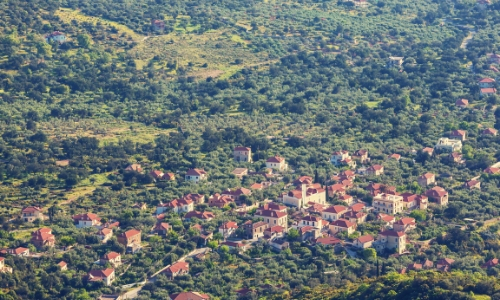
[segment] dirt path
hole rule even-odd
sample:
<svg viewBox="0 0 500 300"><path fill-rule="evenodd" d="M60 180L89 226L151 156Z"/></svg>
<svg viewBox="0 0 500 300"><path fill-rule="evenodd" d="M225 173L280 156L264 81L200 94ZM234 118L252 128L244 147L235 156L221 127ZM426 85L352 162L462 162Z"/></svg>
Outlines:
<svg viewBox="0 0 500 300"><path fill-rule="evenodd" d="M460 47L462 49L466 49L468 44L472 39L476 33L476 31L470 31L468 36L465 38L464 39Z"/></svg>

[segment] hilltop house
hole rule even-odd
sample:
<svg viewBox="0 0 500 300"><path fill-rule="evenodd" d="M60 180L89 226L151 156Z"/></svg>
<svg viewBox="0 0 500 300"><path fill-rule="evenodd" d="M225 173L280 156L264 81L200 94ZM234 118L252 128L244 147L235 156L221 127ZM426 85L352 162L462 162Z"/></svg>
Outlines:
<svg viewBox="0 0 500 300"><path fill-rule="evenodd" d="M108 269L100 270L91 270L87 275L87 280L91 282L103 281L106 286L110 286L114 280L115 278L115 270L111 268L106 268Z"/></svg>
<svg viewBox="0 0 500 300"><path fill-rule="evenodd" d="M426 153L430 156L432 156L434 153L434 149L429 147L426 147L422 149L422 153Z"/></svg>
<svg viewBox="0 0 500 300"><path fill-rule="evenodd" d="M360 162L361 164L365 164L369 162L370 160L370 158L368 156L368 151L366 150L361 149L357 150L353 153L352 158L353 159Z"/></svg>
<svg viewBox="0 0 500 300"><path fill-rule="evenodd" d="M404 59L404 57L398 57L390 56L388 60L387 65L389 67L401 67L403 63Z"/></svg>
<svg viewBox="0 0 500 300"><path fill-rule="evenodd" d="M353 245L354 247L362 249L370 248L372 245L374 241L374 238L370 235L365 235L359 237L354 240Z"/></svg>
<svg viewBox="0 0 500 300"><path fill-rule="evenodd" d="M129 165L126 169L125 167L125 171L135 172L142 173L143 170L140 164L133 164Z"/></svg>
<svg viewBox="0 0 500 300"><path fill-rule="evenodd" d="M466 99L459 99L455 102L455 106L459 107L460 108L465 108L469 105L469 101Z"/></svg>
<svg viewBox="0 0 500 300"><path fill-rule="evenodd" d="M406 249L406 235L404 232L391 230L387 230L380 233L379 234L376 241L373 244L377 251L382 251L386 249L389 250L395 249L398 254L402 254Z"/></svg>
<svg viewBox="0 0 500 300"><path fill-rule="evenodd" d="M236 230L239 228L236 222L230 221L226 221L228 222L224 222L220 227L219 225L219 233L221 233L224 238L225 240L235 234Z"/></svg>
<svg viewBox="0 0 500 300"><path fill-rule="evenodd" d="M235 168L231 173L235 175L235 176L241 180L243 177L244 176L248 175L248 169L246 168Z"/></svg>
<svg viewBox="0 0 500 300"><path fill-rule="evenodd" d="M149 174L155 181L160 180L162 179L165 174L162 171L158 170L152 170Z"/></svg>
<svg viewBox="0 0 500 300"><path fill-rule="evenodd" d="M365 222L367 217L367 214L362 212L356 212L351 210L345 214L344 214L343 218L349 220L349 221L357 224L361 224Z"/></svg>
<svg viewBox="0 0 500 300"><path fill-rule="evenodd" d="M436 267L438 271L448 272L455 261L453 259L447 258L443 258L436 262Z"/></svg>
<svg viewBox="0 0 500 300"><path fill-rule="evenodd" d="M450 139L456 139L462 141L462 142L466 140L467 131L463 130L452 130L450 134Z"/></svg>
<svg viewBox="0 0 500 300"><path fill-rule="evenodd" d="M157 20L152 20L151 23L152 29L155 31L163 31L165 27L165 25L164 21L156 19Z"/></svg>
<svg viewBox="0 0 500 300"><path fill-rule="evenodd" d="M480 96L482 97L486 97L494 95L496 95L497 91L496 88L481 88L480 91Z"/></svg>
<svg viewBox="0 0 500 300"><path fill-rule="evenodd" d="M239 146L237 147L235 147L233 151L233 157L235 161L240 162L250 162L252 161L252 157L251 148L247 147Z"/></svg>
<svg viewBox="0 0 500 300"><path fill-rule="evenodd" d="M77 228L81 228L99 226L101 225L101 218L96 215L97 214L89 213L84 213L86 214L81 214L75 215L72 217L74 221Z"/></svg>
<svg viewBox="0 0 500 300"><path fill-rule="evenodd" d="M500 169L498 168L493 167L489 167L487 168L483 171L483 172L487 174L494 175L500 173Z"/></svg>
<svg viewBox="0 0 500 300"><path fill-rule="evenodd" d="M487 128L482 131L482 135L486 135L497 136L497 132L498 132L496 129L492 128Z"/></svg>
<svg viewBox="0 0 500 300"><path fill-rule="evenodd" d="M52 33L45 35L45 40L47 43L51 43L55 42L61 44L65 42L66 41L66 37L64 33L57 31L52 32Z"/></svg>
<svg viewBox="0 0 500 300"><path fill-rule="evenodd" d="M484 88L494 88L496 83L495 79L491 78L483 78L479 80L478 84L481 89Z"/></svg>
<svg viewBox="0 0 500 300"><path fill-rule="evenodd" d="M207 172L202 169L193 168L195 169L190 169L186 172L185 176L185 180L187 181L191 181L192 182L197 183L203 180L206 180L208 176Z"/></svg>
<svg viewBox="0 0 500 300"><path fill-rule="evenodd" d="M344 206L340 205L335 205L329 207L322 212L322 217L324 220L335 221L341 218L344 214L348 212L348 208Z"/></svg>
<svg viewBox="0 0 500 300"><path fill-rule="evenodd" d="M217 193L208 198L208 205L211 207L215 207L222 208L229 205L229 204L234 202L234 201L231 197L227 196L223 196Z"/></svg>
<svg viewBox="0 0 500 300"><path fill-rule="evenodd" d="M189 212L194 210L194 205L192 200L182 198L180 199L175 199L167 203L161 203L157 206L156 213L157 215L162 213L166 211L167 209L171 209L172 212L179 214L185 212Z"/></svg>
<svg viewBox="0 0 500 300"><path fill-rule="evenodd" d="M48 247L53 247L55 244L55 237L52 233L52 230L49 228L41 228L36 231L32 233L31 241L33 245L37 248Z"/></svg>
<svg viewBox="0 0 500 300"><path fill-rule="evenodd" d="M345 202L348 206L352 205L354 203L354 199L351 195L345 194L343 195L339 195L337 199L340 201L341 201Z"/></svg>
<svg viewBox="0 0 500 300"><path fill-rule="evenodd" d="M287 211L287 207L273 202L269 202L271 203L266 203L261 206L258 208L256 213L258 213L261 211L269 210L281 212L286 213Z"/></svg>
<svg viewBox="0 0 500 300"><path fill-rule="evenodd" d="M403 204L403 197L397 195L393 195L382 193L374 197L372 203L373 207L376 212L381 212L389 214L396 214L402 212L404 207Z"/></svg>
<svg viewBox="0 0 500 300"><path fill-rule="evenodd" d="M167 235L169 230L170 230L170 226L168 223L162 222L157 222L154 227L153 230L153 231L159 235Z"/></svg>
<svg viewBox="0 0 500 300"><path fill-rule="evenodd" d="M113 251L106 254L100 258L100 263L101 265L105 265L108 263L109 263L115 267L117 267L121 265L121 255L118 253Z"/></svg>
<svg viewBox="0 0 500 300"><path fill-rule="evenodd" d="M188 221L192 218L196 218L201 220L208 221L209 221L216 217L215 216L212 212L204 211L206 212L192 211L190 212L188 212L184 217L184 219Z"/></svg>
<svg viewBox="0 0 500 300"><path fill-rule="evenodd" d="M230 198L234 201L238 202L242 200L245 196L250 196L252 195L252 191L248 189L241 187L240 188L232 189L234 190L228 189L226 190L221 193L221 196L225 196Z"/></svg>
<svg viewBox="0 0 500 300"><path fill-rule="evenodd" d="M424 174L418 177L417 181L420 186L424 187L435 183L435 174L427 172L427 173Z"/></svg>
<svg viewBox="0 0 500 300"><path fill-rule="evenodd" d="M488 62L491 63L496 64L500 64L500 55L499 55L495 53L489 53L487 54Z"/></svg>
<svg viewBox="0 0 500 300"><path fill-rule="evenodd" d="M245 230L248 239L255 239L264 236L265 231L269 226L269 224L265 222L258 222L254 223L250 220L246 222L245 222L243 226Z"/></svg>
<svg viewBox="0 0 500 300"><path fill-rule="evenodd" d="M5 265L5 259L4 257L0 257L0 273L12 273L12 268Z"/></svg>
<svg viewBox="0 0 500 300"><path fill-rule="evenodd" d="M375 164L377 165L373 165L367 168L366 173L367 175L372 176L379 176L383 174L384 172L384 167L381 165Z"/></svg>
<svg viewBox="0 0 500 300"><path fill-rule="evenodd" d="M481 182L477 180L471 180L466 182L465 181L464 186L465 188L470 190L477 189L481 189Z"/></svg>
<svg viewBox="0 0 500 300"><path fill-rule="evenodd" d="M141 243L141 230L132 229L118 235L117 240L119 243L127 247L128 247L134 244L136 245L140 245Z"/></svg>
<svg viewBox="0 0 500 300"><path fill-rule="evenodd" d="M170 279L174 279L176 276L188 274L189 272L189 263L183 261L179 261L175 263L174 263L169 267L162 272L163 273Z"/></svg>
<svg viewBox="0 0 500 300"><path fill-rule="evenodd" d="M403 197L403 204L404 208L409 210L416 209L427 209L428 203L428 197L424 195L420 195L409 193L403 193L399 195Z"/></svg>
<svg viewBox="0 0 500 300"><path fill-rule="evenodd" d="M190 200L192 201L196 204L201 204L205 202L205 196L201 194L197 194L189 193L191 194L187 194L182 198L186 200Z"/></svg>
<svg viewBox="0 0 500 300"><path fill-rule="evenodd" d="M288 214L285 212L270 210L260 210L255 213L255 217L263 218L265 222L269 224L269 227L276 226L282 226L285 230L286 233L288 226Z"/></svg>
<svg viewBox="0 0 500 300"><path fill-rule="evenodd" d="M440 138L434 148L434 149L442 151L451 153L453 152L457 152L461 151L462 147L462 142L459 140L444 138Z"/></svg>
<svg viewBox="0 0 500 300"><path fill-rule="evenodd" d="M30 254L30 250L27 248L22 247L18 247L18 248L8 250L8 254L10 254L14 256L29 256Z"/></svg>
<svg viewBox="0 0 500 300"><path fill-rule="evenodd" d="M333 152L331 157L330 160L333 165L338 166L348 166L354 168L356 167L356 162L350 157L349 152L345 150L340 150L342 151L337 151Z"/></svg>
<svg viewBox="0 0 500 300"><path fill-rule="evenodd" d="M307 185L303 184L288 192L282 195L284 204L300 208L306 207L307 203L312 202L322 204L326 204L326 191L322 188L320 184L311 184Z"/></svg>
<svg viewBox="0 0 500 300"><path fill-rule="evenodd" d="M395 231L399 231L406 232L416 228L416 223L414 218L406 217L400 219L393 224L393 228Z"/></svg>
<svg viewBox="0 0 500 300"><path fill-rule="evenodd" d="M44 217L41 208L36 206L31 206L24 208L22 211L22 217L23 221L28 222L34 222L36 220L43 220Z"/></svg>
<svg viewBox="0 0 500 300"><path fill-rule="evenodd" d="M322 229L324 225L325 224L320 216L310 215L302 218L298 226L301 227L307 226L311 226L318 229ZM328 224L328 222L325 223Z"/></svg>
<svg viewBox="0 0 500 300"><path fill-rule="evenodd" d="M266 168L273 169L280 171L285 171L288 167L288 166L285 161L285 158L284 158L277 155L276 156L269 158L266 161Z"/></svg>
<svg viewBox="0 0 500 300"><path fill-rule="evenodd" d="M463 161L463 155L457 152L453 152L449 154L448 159L454 163L462 163Z"/></svg>
<svg viewBox="0 0 500 300"><path fill-rule="evenodd" d="M176 178L174 173L166 172L168 173L164 173L161 179L162 180L170 181L174 181Z"/></svg>
<svg viewBox="0 0 500 300"><path fill-rule="evenodd" d="M113 235L113 230L108 228L103 228L99 230L97 234L98 239L101 240L102 243L106 243Z"/></svg>
<svg viewBox="0 0 500 300"><path fill-rule="evenodd" d="M436 202L437 202L438 205L444 206L448 204L448 192L442 188L438 186L436 186L431 189L427 191L426 191L425 195Z"/></svg>
<svg viewBox="0 0 500 300"><path fill-rule="evenodd" d="M347 232L348 235L352 234L356 230L357 224L344 219L340 219L330 223L329 227L330 231L331 234L335 234L341 232Z"/></svg>

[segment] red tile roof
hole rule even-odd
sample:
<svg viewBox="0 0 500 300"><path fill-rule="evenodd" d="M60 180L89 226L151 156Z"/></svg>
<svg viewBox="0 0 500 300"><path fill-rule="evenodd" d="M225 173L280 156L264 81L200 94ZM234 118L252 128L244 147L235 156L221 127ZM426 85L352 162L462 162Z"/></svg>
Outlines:
<svg viewBox="0 0 500 300"><path fill-rule="evenodd" d="M266 162L275 163L280 163L284 161L284 158L276 155L276 156L268 158Z"/></svg>
<svg viewBox="0 0 500 300"><path fill-rule="evenodd" d="M470 102L466 99L460 99L456 101L455 105L458 106L467 106L469 103Z"/></svg>
<svg viewBox="0 0 500 300"><path fill-rule="evenodd" d="M486 94L492 94L496 93L496 89L494 88L481 88L481 93Z"/></svg>
<svg viewBox="0 0 500 300"><path fill-rule="evenodd" d="M165 268L165 272L168 272L172 274L177 273L180 271L188 272L189 270L189 263L185 262L176 262L166 269Z"/></svg>
<svg viewBox="0 0 500 300"><path fill-rule="evenodd" d="M415 224L415 219L413 218L405 217L403 218L402 218L394 223L394 224L398 225L402 225Z"/></svg>
<svg viewBox="0 0 500 300"><path fill-rule="evenodd" d="M234 148L234 151L251 151L251 148L248 147L238 146Z"/></svg>
<svg viewBox="0 0 500 300"><path fill-rule="evenodd" d="M483 268L490 268L495 266L499 264L499 260L496 258L494 258L488 261L480 267Z"/></svg>
<svg viewBox="0 0 500 300"><path fill-rule="evenodd" d="M357 212L362 210L365 206L365 204L363 203L357 203L353 205L349 208L353 211Z"/></svg>
<svg viewBox="0 0 500 300"><path fill-rule="evenodd" d="M434 187L426 192L426 195L430 197L442 197L448 194L448 192L441 187L437 186Z"/></svg>
<svg viewBox="0 0 500 300"><path fill-rule="evenodd" d="M98 235L107 235L113 232L111 231L113 230L106 228L102 228L102 230L101 228L97 234Z"/></svg>
<svg viewBox="0 0 500 300"><path fill-rule="evenodd" d="M466 135L466 131L462 130L453 130L450 135L453 136L464 136Z"/></svg>
<svg viewBox="0 0 500 300"><path fill-rule="evenodd" d="M109 260L107 261L115 259L120 256L120 254L116 252L110 252L106 254L103 257L104 260Z"/></svg>
<svg viewBox="0 0 500 300"><path fill-rule="evenodd" d="M237 223L232 221L229 221L224 223L218 228L223 229L237 229L238 227Z"/></svg>
<svg viewBox="0 0 500 300"><path fill-rule="evenodd" d="M202 169L195 168L193 169L189 169L186 173L186 175L195 176L199 176L207 174L207 172Z"/></svg>
<svg viewBox="0 0 500 300"><path fill-rule="evenodd" d="M287 213L279 211L269 210L262 210L258 212L258 215L265 216L263 217L280 218L288 215L287 214Z"/></svg>
<svg viewBox="0 0 500 300"><path fill-rule="evenodd" d="M327 208L324 212L332 213L336 213L337 214L342 212L347 211L348 208L344 206L339 205L335 205Z"/></svg>
<svg viewBox="0 0 500 300"><path fill-rule="evenodd" d="M14 254L17 255L18 255L24 252L29 251L29 249L27 248L22 247L18 247L19 248L15 248L13 251Z"/></svg>
<svg viewBox="0 0 500 300"><path fill-rule="evenodd" d="M484 130L483 129L482 134L493 135L497 134L497 130L492 128L488 128Z"/></svg>
<svg viewBox="0 0 500 300"><path fill-rule="evenodd" d="M272 227L265 229L265 231L273 233L279 233L283 232L285 228L281 226L272 226Z"/></svg>
<svg viewBox="0 0 500 300"><path fill-rule="evenodd" d="M76 221L100 221L101 219L98 215L91 213L86 213L84 214L80 214L73 216L73 219Z"/></svg>
<svg viewBox="0 0 500 300"><path fill-rule="evenodd" d="M370 235L364 235L362 236L361 236L356 239L358 242L363 244L371 241L374 241L374 238Z"/></svg>
<svg viewBox="0 0 500 300"><path fill-rule="evenodd" d="M122 237L124 237L129 238L134 236L138 234L141 234L141 231L140 230L132 229L130 230L129 230L119 235Z"/></svg>
<svg viewBox="0 0 500 300"><path fill-rule="evenodd" d="M22 213L33 213L37 211L41 211L41 208L36 206L31 206L24 208L22 211Z"/></svg>
<svg viewBox="0 0 500 300"><path fill-rule="evenodd" d="M334 221L330 223L332 225L344 228L349 228L356 225L357 224L344 219L340 219L335 221Z"/></svg>
<svg viewBox="0 0 500 300"><path fill-rule="evenodd" d="M106 278L110 276L111 276L114 271L114 269L110 268L106 268L108 269L100 270L91 270L89 273L89 275L95 278Z"/></svg>
<svg viewBox="0 0 500 300"><path fill-rule="evenodd" d="M425 179L429 179L436 176L435 175L435 174L427 172L420 176L420 178Z"/></svg>
<svg viewBox="0 0 500 300"><path fill-rule="evenodd" d="M500 169L498 168L493 167L489 167L485 169L484 172L488 174L496 174L500 172Z"/></svg>
<svg viewBox="0 0 500 300"><path fill-rule="evenodd" d="M436 266L437 264L442 265L447 265L449 266L453 264L454 262L454 260L449 258L443 258L436 262Z"/></svg>
<svg viewBox="0 0 500 300"><path fill-rule="evenodd" d="M334 245L338 244L342 242L340 239L333 237L323 237L325 238L320 238L316 239L315 243L317 244L330 245Z"/></svg>
<svg viewBox="0 0 500 300"><path fill-rule="evenodd" d="M403 232L402 232L391 230L388 230L384 231L380 233L379 234L383 236L390 236L397 237L401 237L407 235Z"/></svg>
<svg viewBox="0 0 500 300"><path fill-rule="evenodd" d="M322 220L322 218L318 216L314 216L308 215L310 216L306 216L302 218L302 222L303 221L318 222Z"/></svg>
<svg viewBox="0 0 500 300"><path fill-rule="evenodd" d="M478 81L481 83L494 83L495 81L494 79L490 78L483 78Z"/></svg>

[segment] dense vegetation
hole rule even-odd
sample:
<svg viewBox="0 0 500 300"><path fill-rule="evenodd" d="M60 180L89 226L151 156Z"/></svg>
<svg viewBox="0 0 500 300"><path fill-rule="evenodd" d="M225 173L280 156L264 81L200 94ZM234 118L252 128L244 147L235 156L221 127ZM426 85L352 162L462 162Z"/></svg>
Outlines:
<svg viewBox="0 0 500 300"><path fill-rule="evenodd" d="M405 3L390 0L371 2L368 8L354 9L351 2L336 1L100 1L5 1L0 2L0 221L0 249L28 245L30 231L43 225L52 227L60 246L76 245L73 250L63 253L52 249L39 258L7 257L6 264L14 268L14 274L0 274L0 299L86 299L120 291L122 285L139 282L199 246L199 233L177 215L168 214L165 221L174 227L168 237L145 236L147 251L123 256L127 264L117 269L118 279L112 288L86 283L81 277L94 267L94 262L107 251L125 251L114 239L103 245L95 237L96 230L77 230L70 216L91 210L107 220L118 219L123 230L137 227L148 233L156 221L150 208L188 193L210 194L264 180L260 176L237 179L231 172L238 165L262 172L266 158L279 153L285 157L295 173L285 173L283 181L248 198L247 205L266 198L275 199L298 174L314 175L322 184L339 171L328 162L332 150L368 149L373 163L383 163L387 171L381 177L359 179L361 187L373 180L396 186L399 191L422 192L415 179L426 171L438 174L439 185L450 191L450 204L447 208L433 207L425 213L411 239L436 241L421 254L414 248L408 256L358 259L346 258L345 252L303 244L291 239L291 249L276 255L267 244L260 244L244 255L237 255L220 246L203 261L191 260L191 274L169 282L161 275L155 283L146 283L140 299L165 299L167 294L184 290L199 290L221 299L232 299L240 287L257 287L260 294L281 298L321 299L325 293L334 299L417 298L427 294L429 299L471 299L476 294L498 297L498 268L485 270L478 267L488 259L500 256L498 225L485 226L480 222L464 231L450 228L449 224L463 224L464 217L484 221L499 217L499 176L482 174L482 170L500 159L500 138L481 135L483 128L500 128L497 96L480 98L477 79L496 76L485 56L500 49L500 37L496 27L500 19L498 2L481 11L472 1L458 1L452 8L445 2L422 0ZM430 157L420 151L454 129L468 130L468 137L463 150L465 164L452 164L445 153ZM426 258L434 261L445 256L453 257L462 273L397 276L392 274L412 262ZM27 225L17 218L22 207L35 204L51 209L50 220ZM217 218L202 225L206 231L213 231L225 220L248 221L234 212L201 206L200 210L215 211ZM193 166L209 171L209 182L196 185L183 181L182 174ZM239 145L252 146L254 164L238 164L232 160L232 148ZM155 168L178 174L176 182L156 182L146 173ZM57 30L68 36L65 44L46 43L43 36ZM475 176L481 176L482 190L468 191L461 184ZM389 55L406 57L402 68L386 68ZM123 171L127 165L141 162L146 175ZM458 98L470 99L469 109L458 109L453 105ZM151 23L155 19L165 20L164 32L153 31ZM371 197L360 187L351 194L370 203ZM379 227L366 224L358 230L375 235ZM71 270L61 273L55 265L64 259ZM131 208L136 203L147 203L148 212ZM400 162L386 159L392 152L403 156ZM475 34L465 48L460 46L472 30ZM55 161L69 159L69 167L57 167Z"/></svg>

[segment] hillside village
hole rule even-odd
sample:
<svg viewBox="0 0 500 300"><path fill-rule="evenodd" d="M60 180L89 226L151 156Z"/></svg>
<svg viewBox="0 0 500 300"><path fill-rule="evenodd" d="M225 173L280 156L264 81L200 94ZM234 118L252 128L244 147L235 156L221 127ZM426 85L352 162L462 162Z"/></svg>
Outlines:
<svg viewBox="0 0 500 300"><path fill-rule="evenodd" d="M170 239L182 233L166 221L172 217L179 216L198 246L186 256L165 266L144 282L137 284L139 290L148 280L154 282L154 275L164 275L169 281L190 273L190 261L202 259L212 251L243 254L259 244L267 244L274 253L288 251L296 241L311 248L322 246L334 253L344 253L353 258L364 258L381 256L394 257L424 252L433 241L420 241L415 231L421 222L424 227L426 216L432 207L446 207L449 203L449 193L440 186L436 174L428 172L417 177L417 184L423 192L402 191L375 179L384 174L384 162L373 161L367 150L359 149L351 153L346 150L333 151L329 162L341 171L319 183L313 176L295 175L284 156L276 155L268 158L265 163L264 181L254 183L247 187L232 187L211 195L191 193L177 199L162 201L155 207L149 207L144 203L135 203L133 208L140 211L152 212L156 222L152 227L123 228L117 220L103 218L95 212L87 211L72 216L75 227L81 230L92 229L99 243L109 246L113 239L121 246L118 251L106 251L82 280L92 283L98 282L110 287L120 275L116 268L127 262L122 259L123 255L131 255L149 250L144 241L153 237ZM19 247L0 250L0 271L12 273L13 268L5 264L6 258L13 256L22 256L35 259L50 252L70 252L72 247L62 246L58 234L46 226L31 232L30 242ZM455 164L464 164L460 151L467 136L466 131L453 130L448 137L439 139L434 146L407 153L395 153L386 157L385 162L400 161L404 155L414 158L417 152L427 156L440 155L447 157ZM411 270L430 269L447 272L453 269L454 259L444 256L436 261L416 261L397 270L403 274ZM252 194L278 184L286 174L292 174L293 181L284 185L284 190L276 199L261 199L254 203L247 201ZM35 206L22 208L22 213L18 218L24 222L42 224L47 218L46 208ZM210 180L210 171L198 168L188 169L184 176L184 181L199 184ZM239 146L233 149L234 162L252 163L252 148ZM156 181L175 181L182 175L152 169L146 174ZM201 290L169 296L172 299L210 299ZM231 173L240 180L262 174L239 166ZM463 190L481 189L481 181L477 177L463 183ZM126 172L142 174L147 173L140 164L134 163L125 168ZM233 292L241 296L259 291L245 287ZM484 170L485 174L493 175L500 172L500 168L495 165ZM72 267L67 262L61 261L56 265L63 273ZM120 295L104 295L99 299L126 299L127 293ZM492 258L481 266L489 269L498 264L498 259ZM486 129L483 134L496 136L496 129ZM218 227L213 230L205 224L214 220Z"/></svg>

